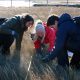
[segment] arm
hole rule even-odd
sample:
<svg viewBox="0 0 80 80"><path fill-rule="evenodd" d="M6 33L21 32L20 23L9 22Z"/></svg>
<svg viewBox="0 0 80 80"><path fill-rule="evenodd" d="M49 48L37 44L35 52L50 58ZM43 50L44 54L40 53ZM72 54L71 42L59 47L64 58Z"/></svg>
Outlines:
<svg viewBox="0 0 80 80"><path fill-rule="evenodd" d="M16 40L16 50L20 51L21 49L21 44L24 32L22 32L22 34L21 32L19 36Z"/></svg>
<svg viewBox="0 0 80 80"><path fill-rule="evenodd" d="M41 47L40 44L41 46L41 41L37 39L38 40L34 41L34 45L35 49L37 49Z"/></svg>
<svg viewBox="0 0 80 80"><path fill-rule="evenodd" d="M0 26L0 33L8 34L12 34L12 30L10 29L11 27L12 29L13 25L14 27L17 21L18 20L14 17L15 18L12 18L8 20L1 25Z"/></svg>
<svg viewBox="0 0 80 80"><path fill-rule="evenodd" d="M56 30L55 32L54 30L50 32L48 36L49 36L49 46L48 50L49 52L52 51L53 48L55 44L56 34Z"/></svg>
<svg viewBox="0 0 80 80"><path fill-rule="evenodd" d="M34 43L36 53L38 54L42 54L41 47L41 41L37 39Z"/></svg>
<svg viewBox="0 0 80 80"><path fill-rule="evenodd" d="M61 49L62 51L66 42L67 35L67 31L66 26L61 27L63 26L59 27L57 34L57 38L55 46L55 48L52 53L48 55L44 58L43 59L44 62L47 62L53 59L57 56L58 56L58 55L61 51Z"/></svg>

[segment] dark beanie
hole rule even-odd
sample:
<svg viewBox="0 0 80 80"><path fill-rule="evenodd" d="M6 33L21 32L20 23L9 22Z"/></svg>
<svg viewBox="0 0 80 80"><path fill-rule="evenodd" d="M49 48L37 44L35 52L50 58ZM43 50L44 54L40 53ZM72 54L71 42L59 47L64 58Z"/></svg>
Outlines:
<svg viewBox="0 0 80 80"><path fill-rule="evenodd" d="M54 22L59 20L58 16L55 16L53 15L49 17L47 21L47 26L50 26L55 24L56 23Z"/></svg>

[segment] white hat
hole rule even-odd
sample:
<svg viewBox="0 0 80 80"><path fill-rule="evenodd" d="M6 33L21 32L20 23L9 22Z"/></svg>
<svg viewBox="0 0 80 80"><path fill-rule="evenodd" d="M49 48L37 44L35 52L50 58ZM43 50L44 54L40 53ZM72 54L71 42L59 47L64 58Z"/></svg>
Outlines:
<svg viewBox="0 0 80 80"><path fill-rule="evenodd" d="M45 26L44 28L43 24L37 24L36 29L36 33L38 31L42 33L43 33L43 37L41 41L41 43L43 43L45 36Z"/></svg>

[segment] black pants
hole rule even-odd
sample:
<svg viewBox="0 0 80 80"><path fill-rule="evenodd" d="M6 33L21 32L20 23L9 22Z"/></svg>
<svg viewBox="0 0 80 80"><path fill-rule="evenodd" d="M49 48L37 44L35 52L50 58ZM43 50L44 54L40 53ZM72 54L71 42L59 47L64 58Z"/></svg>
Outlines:
<svg viewBox="0 0 80 80"><path fill-rule="evenodd" d="M63 49L57 57L58 61L58 64L63 67L69 66L69 63L67 51L65 48L64 51Z"/></svg>
<svg viewBox="0 0 80 80"><path fill-rule="evenodd" d="M70 62L71 67L76 69L80 69L80 52L76 51L73 55L72 59L71 60L71 64Z"/></svg>
<svg viewBox="0 0 80 80"><path fill-rule="evenodd" d="M6 53L10 51L10 47L12 44L14 40L14 37L11 35L4 34L0 34L0 47L2 47L2 54L8 54Z"/></svg>

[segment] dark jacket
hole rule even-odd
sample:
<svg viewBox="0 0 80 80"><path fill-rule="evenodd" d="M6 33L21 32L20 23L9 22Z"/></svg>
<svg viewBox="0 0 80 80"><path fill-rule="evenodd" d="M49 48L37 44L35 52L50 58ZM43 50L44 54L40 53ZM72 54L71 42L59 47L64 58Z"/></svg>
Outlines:
<svg viewBox="0 0 80 80"><path fill-rule="evenodd" d="M55 43L55 48L52 53L48 55L45 59L46 59L46 61L52 60L53 59L57 56L63 51L61 50L67 49L65 50L69 50L73 52L78 51L80 52L80 26L76 26L72 19L71 20L71 16L68 14L66 13L64 14L60 17L59 22L57 34L56 45Z"/></svg>
<svg viewBox="0 0 80 80"><path fill-rule="evenodd" d="M16 49L20 50L21 46L21 42L22 40L23 34L25 30L24 28L25 28L23 24L23 17L21 16L16 16L14 17L9 19L1 25L0 26L0 33L3 34L1 33L6 34L10 34L11 36L12 32L12 31L16 31L17 32L19 36L16 40Z"/></svg>

